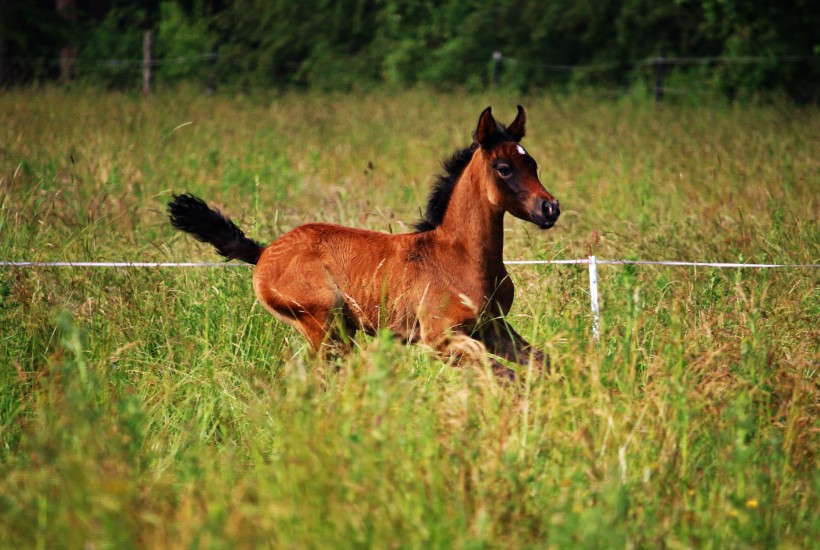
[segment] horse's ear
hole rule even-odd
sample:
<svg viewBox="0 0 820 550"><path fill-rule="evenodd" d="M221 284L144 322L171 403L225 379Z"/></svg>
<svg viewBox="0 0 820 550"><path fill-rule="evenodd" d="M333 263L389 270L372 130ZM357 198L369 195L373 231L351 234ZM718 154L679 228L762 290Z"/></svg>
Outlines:
<svg viewBox="0 0 820 550"><path fill-rule="evenodd" d="M497 129L497 124L491 112L491 107L487 107L480 116L477 128L474 135L475 140L479 145L483 146L488 143Z"/></svg>
<svg viewBox="0 0 820 550"><path fill-rule="evenodd" d="M510 125L507 130L510 135L516 142L520 142L526 133L526 110L521 105L517 105L518 113L514 121Z"/></svg>

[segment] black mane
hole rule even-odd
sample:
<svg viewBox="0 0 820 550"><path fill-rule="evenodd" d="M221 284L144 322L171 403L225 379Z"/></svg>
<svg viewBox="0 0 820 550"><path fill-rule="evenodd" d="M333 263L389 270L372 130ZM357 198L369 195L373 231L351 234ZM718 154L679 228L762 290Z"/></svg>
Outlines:
<svg viewBox="0 0 820 550"><path fill-rule="evenodd" d="M469 163L477 147L476 143L468 147L457 151L448 159L443 162L444 173L437 175L429 196L425 214L423 218L414 224L416 231L421 232L429 231L441 224L451 196L456 183L464 170Z"/></svg>
<svg viewBox="0 0 820 550"><path fill-rule="evenodd" d="M475 142L468 147L457 151L448 159L443 162L444 173L437 176L435 180L429 196L424 217L418 221L413 226L417 232L424 232L432 230L441 224L455 185L461 175L471 160L474 153L479 146ZM503 142L515 141L509 134L505 126L498 124L489 144L490 147Z"/></svg>

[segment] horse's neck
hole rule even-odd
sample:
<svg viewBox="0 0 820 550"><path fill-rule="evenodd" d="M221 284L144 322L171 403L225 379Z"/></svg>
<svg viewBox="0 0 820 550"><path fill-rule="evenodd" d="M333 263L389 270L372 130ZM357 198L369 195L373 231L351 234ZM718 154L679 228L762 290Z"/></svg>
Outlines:
<svg viewBox="0 0 820 550"><path fill-rule="evenodd" d="M481 270L485 276L493 277L503 269L503 225L504 211L490 204L485 191L481 187L481 181L475 172L467 170L455 186L442 222L438 229L440 236L453 244L452 249L458 251L459 258L454 258L455 262L475 264L466 267Z"/></svg>

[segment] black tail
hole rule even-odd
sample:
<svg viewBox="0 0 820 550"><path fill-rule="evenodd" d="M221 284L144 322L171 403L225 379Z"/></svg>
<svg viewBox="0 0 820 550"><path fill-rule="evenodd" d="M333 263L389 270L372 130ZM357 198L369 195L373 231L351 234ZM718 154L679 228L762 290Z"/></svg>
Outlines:
<svg viewBox="0 0 820 550"><path fill-rule="evenodd" d="M217 210L211 208L202 200L188 193L180 195L173 195L173 200L167 205L171 224L176 228L191 234L199 241L208 243L214 246L219 254L230 260L237 259L252 264L256 264L265 246L247 237L232 221Z"/></svg>

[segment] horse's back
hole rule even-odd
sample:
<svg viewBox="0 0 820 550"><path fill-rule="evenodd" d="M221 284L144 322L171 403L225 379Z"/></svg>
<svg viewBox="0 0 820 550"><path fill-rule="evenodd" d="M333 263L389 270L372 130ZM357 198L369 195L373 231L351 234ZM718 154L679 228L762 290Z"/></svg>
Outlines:
<svg viewBox="0 0 820 550"><path fill-rule="evenodd" d="M303 260L318 260L331 263L366 262L368 258L381 260L394 253L398 243L395 235L381 232L349 227L328 223L310 223L296 227L269 245L263 252L259 263L275 263L280 264L284 261Z"/></svg>
<svg viewBox="0 0 820 550"><path fill-rule="evenodd" d="M418 278L417 267L406 259L412 255L414 234L392 234L325 223L310 223L298 227L285 234L268 246L261 254L254 276L254 287L258 297L269 309L279 311L294 304L316 303L325 308L336 309L347 306L349 314L357 319L359 325L366 328L388 320L379 318L385 314L382 308L389 301L394 322L403 325L407 317L413 315L406 306L419 298L413 290L413 281Z"/></svg>

